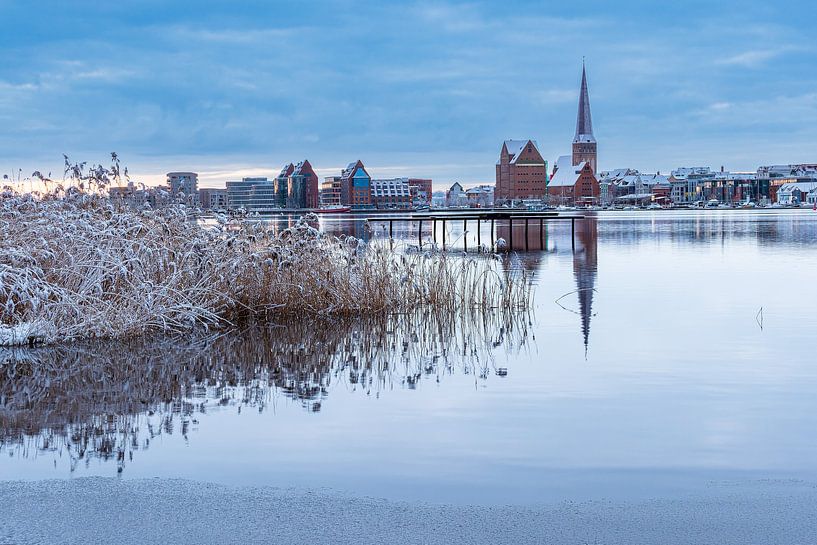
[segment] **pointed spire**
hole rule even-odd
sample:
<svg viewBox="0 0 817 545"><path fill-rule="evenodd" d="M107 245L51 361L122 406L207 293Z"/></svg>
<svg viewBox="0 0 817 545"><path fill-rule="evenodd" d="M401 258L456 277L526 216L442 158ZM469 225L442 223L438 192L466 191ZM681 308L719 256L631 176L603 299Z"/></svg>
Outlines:
<svg viewBox="0 0 817 545"><path fill-rule="evenodd" d="M589 142L596 142L593 133L592 122L586 74L585 63L583 57L582 66L582 77L577 118L576 130L574 142L584 141Z"/></svg>

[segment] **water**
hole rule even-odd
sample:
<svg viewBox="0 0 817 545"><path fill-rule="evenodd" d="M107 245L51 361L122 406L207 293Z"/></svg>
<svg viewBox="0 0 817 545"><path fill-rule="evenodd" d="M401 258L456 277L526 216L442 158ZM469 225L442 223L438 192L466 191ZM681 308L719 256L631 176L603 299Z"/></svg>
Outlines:
<svg viewBox="0 0 817 545"><path fill-rule="evenodd" d="M0 352L0 480L64 478L80 476L175 477L226 484L331 489L354 495L461 503L526 503L564 498L678 496L719 483L764 479L816 479L817 469L817 367L815 363L817 214L807 211L693 211L682 213L612 213L578 224L574 248L567 223L529 232L529 247L543 242L544 250L509 256L504 266L531 269L537 287L530 316L467 316L457 320L425 314L381 320L302 321L271 328L253 327L216 338L178 338ZM324 229L370 237L362 227L322 218ZM448 243L462 246L462 225L449 225ZM402 225L396 233L416 245L416 226ZM514 247L525 245L524 226L514 232ZM475 246L473 227L469 227L468 246Z"/></svg>

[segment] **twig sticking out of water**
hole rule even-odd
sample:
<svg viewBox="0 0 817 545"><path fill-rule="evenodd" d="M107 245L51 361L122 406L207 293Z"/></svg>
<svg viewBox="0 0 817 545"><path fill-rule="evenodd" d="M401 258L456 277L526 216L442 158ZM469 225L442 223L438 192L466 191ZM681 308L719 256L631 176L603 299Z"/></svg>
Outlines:
<svg viewBox="0 0 817 545"><path fill-rule="evenodd" d="M555 300L554 302L564 310L578 315L582 314L578 311L566 307L560 303L561 300L570 295L584 291L590 291L597 292L596 288L581 288L579 289L573 290L564 294ZM595 314L592 315L595 316Z"/></svg>
<svg viewBox="0 0 817 545"><path fill-rule="evenodd" d="M761 306L757 314L756 315L756 321L758 324L761 330L763 330L763 307Z"/></svg>

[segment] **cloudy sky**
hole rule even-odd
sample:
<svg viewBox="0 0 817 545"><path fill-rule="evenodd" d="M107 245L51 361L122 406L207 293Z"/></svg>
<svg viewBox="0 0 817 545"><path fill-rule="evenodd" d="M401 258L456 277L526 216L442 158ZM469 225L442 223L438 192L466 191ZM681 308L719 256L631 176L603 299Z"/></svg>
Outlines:
<svg viewBox="0 0 817 545"><path fill-rule="evenodd" d="M435 182L494 182L494 164L504 138L536 138L549 162L569 151L574 129L582 56L586 57L600 169L632 167L645 171L666 171L678 166L706 165L751 171L759 164L817 161L817 8L813 2L730 1L657 3L639 0L560 2L400 2L333 0L318 2L169 2L154 0L108 2L0 0L0 173L49 171L61 176L62 152L77 160L104 161L110 151L117 151L136 178L157 183L168 170L200 171L204 185L221 185L228 178L249 174L273 175L284 162L309 158L321 175L333 174L349 161L362 158L375 176L411 175L435 178Z"/></svg>

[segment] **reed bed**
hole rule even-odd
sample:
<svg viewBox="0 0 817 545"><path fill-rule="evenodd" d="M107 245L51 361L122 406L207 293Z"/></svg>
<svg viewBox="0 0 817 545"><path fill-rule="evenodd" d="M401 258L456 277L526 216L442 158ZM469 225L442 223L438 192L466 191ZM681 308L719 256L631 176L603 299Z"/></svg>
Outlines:
<svg viewBox="0 0 817 545"><path fill-rule="evenodd" d="M529 307L531 286L525 272L506 270L496 255L468 256L436 252L411 253L391 248L387 241L364 242L353 237L326 235L313 227L318 218L308 214L291 227L277 233L265 222L221 218L217 226L203 226L191 218L191 209L179 204L154 209L129 207L101 193L76 190L41 195L23 194L7 189L0 194L0 345L66 342L86 338L125 338L152 332L177 332L228 327L244 320L291 314L328 315L379 315L431 308L443 312L497 309L525 309Z"/></svg>

